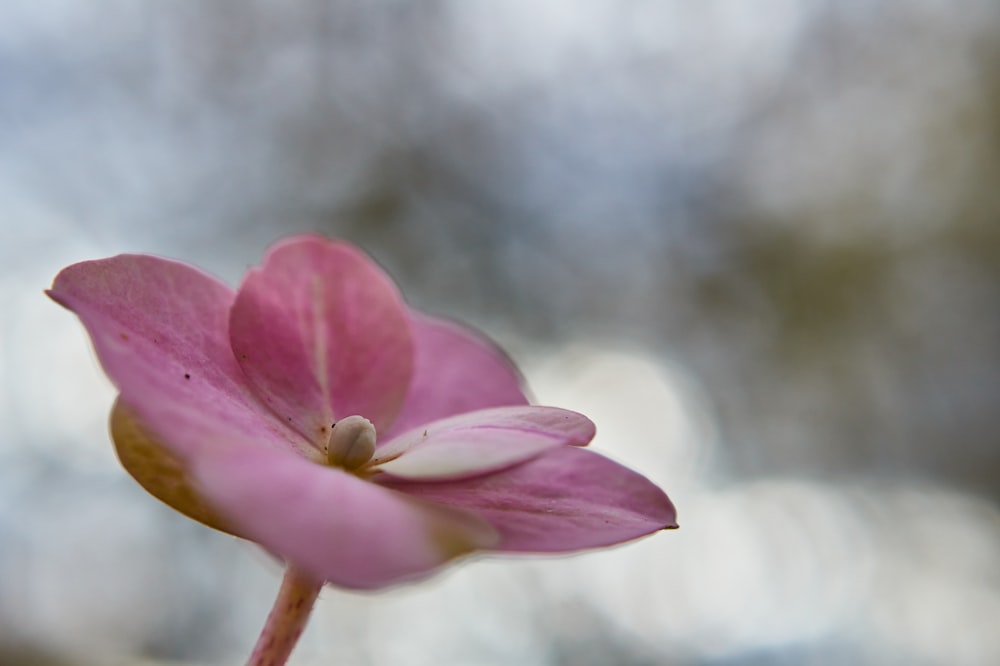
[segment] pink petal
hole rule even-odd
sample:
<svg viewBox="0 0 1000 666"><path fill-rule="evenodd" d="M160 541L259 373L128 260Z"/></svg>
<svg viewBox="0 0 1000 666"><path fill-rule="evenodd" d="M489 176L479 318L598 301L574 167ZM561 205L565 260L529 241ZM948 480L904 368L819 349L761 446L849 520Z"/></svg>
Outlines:
<svg viewBox="0 0 1000 666"><path fill-rule="evenodd" d="M480 410L433 422L405 433L379 448L370 464L385 473L401 479L424 480L460 479L492 472L524 462L551 448L569 445L584 446L593 438L595 430L593 423L581 414L553 407L516 406Z"/></svg>
<svg viewBox="0 0 1000 666"><path fill-rule="evenodd" d="M254 447L249 450L234 448L228 453L204 456L195 461L192 474L203 496L247 537L318 578L349 588L371 589L423 577L448 560L479 548L488 548L497 542L497 534L485 521L463 511L433 505L373 484L336 468L313 464L297 456Z"/></svg>
<svg viewBox="0 0 1000 666"><path fill-rule="evenodd" d="M228 341L228 311L234 297L232 290L215 279L181 263L144 255L122 255L112 258L75 264L59 273L48 295L81 317L106 373L121 391L121 400L165 446L183 459L219 438L243 437L283 448L292 447L292 433L286 431L262 410L244 382L243 374L234 360Z"/></svg>
<svg viewBox="0 0 1000 666"><path fill-rule="evenodd" d="M489 521L499 532L502 540L496 550L531 552L564 552L619 543L662 529L676 527L675 509L665 494L643 476L588 450L561 446L521 465L490 475L447 483L411 483L380 480L383 485L394 488L415 497L474 512Z"/></svg>
<svg viewBox="0 0 1000 666"><path fill-rule="evenodd" d="M470 411L500 406L529 404L523 392L521 377L509 358L491 341L474 331L458 324L410 311L410 324L415 348L414 373L403 408L390 432L385 433L384 441L410 429L435 420Z"/></svg>
<svg viewBox="0 0 1000 666"><path fill-rule="evenodd" d="M110 422L111 437L120 462L126 471L149 493L181 513L214 529L232 533L233 531L204 500L191 483L185 467L171 452L159 442L119 399L112 408Z"/></svg>
<svg viewBox="0 0 1000 666"><path fill-rule="evenodd" d="M268 252L262 266L249 272L239 290L230 317L230 339L237 359L262 402L312 442L324 443L327 430L337 419L356 414L369 418L379 431L387 429L401 407L412 372L412 344L404 305L393 283L370 259L353 247L317 237L298 237L278 243Z"/></svg>

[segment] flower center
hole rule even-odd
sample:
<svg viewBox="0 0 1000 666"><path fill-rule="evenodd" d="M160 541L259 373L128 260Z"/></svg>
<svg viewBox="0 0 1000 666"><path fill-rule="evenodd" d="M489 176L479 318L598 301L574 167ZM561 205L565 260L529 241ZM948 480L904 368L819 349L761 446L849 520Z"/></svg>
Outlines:
<svg viewBox="0 0 1000 666"><path fill-rule="evenodd" d="M332 466L340 467L346 470L353 470L359 468L371 459L375 452L376 440L376 431L374 425L366 418L356 415L352 415L338 421L331 427L327 445L327 463Z"/></svg>

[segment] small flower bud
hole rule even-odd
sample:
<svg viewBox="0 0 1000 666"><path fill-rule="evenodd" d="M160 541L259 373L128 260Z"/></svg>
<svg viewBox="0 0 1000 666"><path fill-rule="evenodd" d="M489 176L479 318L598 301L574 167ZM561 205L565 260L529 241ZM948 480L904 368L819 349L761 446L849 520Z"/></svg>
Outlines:
<svg viewBox="0 0 1000 666"><path fill-rule="evenodd" d="M352 470L358 468L371 459L375 451L376 441L376 431L373 424L366 418L356 415L352 415L338 421L331 428L327 446L327 460L329 465L341 467L347 470Z"/></svg>

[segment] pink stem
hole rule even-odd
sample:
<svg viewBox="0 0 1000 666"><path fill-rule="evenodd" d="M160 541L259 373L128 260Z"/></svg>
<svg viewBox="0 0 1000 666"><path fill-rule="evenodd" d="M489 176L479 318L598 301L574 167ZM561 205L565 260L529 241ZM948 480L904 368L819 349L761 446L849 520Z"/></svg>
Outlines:
<svg viewBox="0 0 1000 666"><path fill-rule="evenodd" d="M246 666L284 666L306 625L313 606L322 585L305 576L290 565L286 571L280 590L251 656Z"/></svg>

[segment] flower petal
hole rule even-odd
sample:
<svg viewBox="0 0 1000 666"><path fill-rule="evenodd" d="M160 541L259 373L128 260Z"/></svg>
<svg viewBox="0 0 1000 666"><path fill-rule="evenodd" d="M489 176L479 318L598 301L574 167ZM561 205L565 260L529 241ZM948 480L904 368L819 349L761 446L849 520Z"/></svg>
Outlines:
<svg viewBox="0 0 1000 666"><path fill-rule="evenodd" d="M414 373L402 410L390 432L386 432L384 441L408 430L432 421L475 410L508 405L525 405L529 402L524 394L521 377L510 359L491 341L471 329L452 322L427 316L410 310L410 323L414 344Z"/></svg>
<svg viewBox="0 0 1000 666"><path fill-rule="evenodd" d="M499 531L502 541L496 550L528 552L564 552L619 543L662 529L676 527L676 511L667 496L646 478L604 457L584 449L560 447L523 464L495 474L447 483L414 483L379 480L381 484L401 491L415 497L475 512L491 523Z"/></svg>
<svg viewBox="0 0 1000 666"><path fill-rule="evenodd" d="M466 512L423 502L363 480L340 469L313 464L298 456L253 447L204 456L195 461L192 473L204 497L243 534L317 578L353 589L371 589L423 577L450 559L497 543L497 533L484 521Z"/></svg>
<svg viewBox="0 0 1000 666"><path fill-rule="evenodd" d="M558 408L533 406L516 406L480 410L437 421L404 433L377 449L370 466L397 478L417 480L446 480L464 478L492 472L524 462L551 448L568 445L584 446L594 437L594 424L582 414Z"/></svg>
<svg viewBox="0 0 1000 666"><path fill-rule="evenodd" d="M122 399L165 448L185 459L218 438L245 438L283 448L293 448L296 438L262 410L245 383L244 376L232 355L228 340L228 311L234 297L233 291L219 281L185 264L145 255L122 255L112 258L75 264L59 272L48 295L78 315L89 333L104 370L121 392Z"/></svg>
<svg viewBox="0 0 1000 666"><path fill-rule="evenodd" d="M412 347L405 307L391 279L363 253L348 245L310 236L294 238L277 244L267 253L262 267L250 270L239 290L230 316L230 340L238 361L262 402L312 442L325 443L327 429L338 419L355 414L369 418L379 431L387 429L402 405L412 373Z"/></svg>
<svg viewBox="0 0 1000 666"><path fill-rule="evenodd" d="M123 467L146 491L181 513L212 528L229 533L235 533L203 499L192 484L183 464L138 421L127 406L119 398L111 409L110 430L116 452Z"/></svg>

